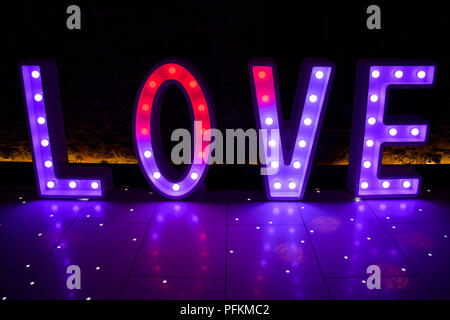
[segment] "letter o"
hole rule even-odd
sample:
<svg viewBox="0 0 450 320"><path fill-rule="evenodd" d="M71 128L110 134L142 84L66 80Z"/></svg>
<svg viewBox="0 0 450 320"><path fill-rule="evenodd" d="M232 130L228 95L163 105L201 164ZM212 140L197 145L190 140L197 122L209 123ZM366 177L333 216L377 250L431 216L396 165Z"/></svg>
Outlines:
<svg viewBox="0 0 450 320"><path fill-rule="evenodd" d="M163 196L173 199L180 199L188 196L197 188L205 176L209 167L205 155L209 156L209 142L203 142L202 132L207 132L214 125L213 106L211 96L205 82L193 66L179 59L166 59L152 68L143 81L137 95L133 115L133 140L135 151L141 170L150 184ZM194 135L198 135L193 139L194 151L191 157L192 163L181 179L176 179L170 176L170 166L165 158L162 148L156 144L161 143L160 120L160 114L163 97L169 84L176 84L184 94L189 106L191 121L201 121L202 130L194 130Z"/></svg>

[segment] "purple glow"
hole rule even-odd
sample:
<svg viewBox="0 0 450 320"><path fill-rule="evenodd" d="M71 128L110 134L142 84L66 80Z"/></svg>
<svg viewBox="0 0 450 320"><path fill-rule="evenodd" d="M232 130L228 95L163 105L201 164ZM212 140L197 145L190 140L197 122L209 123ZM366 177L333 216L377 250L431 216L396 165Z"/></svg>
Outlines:
<svg viewBox="0 0 450 320"><path fill-rule="evenodd" d="M408 197L417 196L420 191L421 177L416 174L409 168L396 168L394 173L392 168L383 169L381 165L381 158L384 145L424 144L427 140L428 126L424 120L410 120L406 117L400 118L396 117L395 122L387 115L386 108L388 97L388 89L407 86L422 87L429 87L433 84L435 69L433 65L420 66L412 65L378 65L368 62L360 62L358 66L357 84L354 114L348 183L355 196L365 198Z"/></svg>
<svg viewBox="0 0 450 320"><path fill-rule="evenodd" d="M77 198L81 197L94 198L103 198L112 184L109 170L105 168L95 168L95 172L89 168L70 168L67 163L67 153L65 143L64 130L59 97L59 90L57 81L56 66L53 62L42 62L34 64L21 64L21 71L24 95L26 102L26 107L35 173L39 196L46 198ZM47 85L44 89L42 77Z"/></svg>
<svg viewBox="0 0 450 320"><path fill-rule="evenodd" d="M249 63L250 80L252 87L255 113L258 127L267 130L267 140L263 142L265 160L267 173L264 178L268 199L293 200L302 199L305 189L305 183L308 178L313 157L325 109L334 70L334 66L327 61L319 60L305 62L302 67L297 88L294 110L297 114L293 128L297 129L295 137L282 139L284 128L280 126L281 118L281 109L279 101L278 83L275 62L256 60ZM291 156L287 153L289 148L293 148ZM278 154L278 158L272 159L274 154Z"/></svg>

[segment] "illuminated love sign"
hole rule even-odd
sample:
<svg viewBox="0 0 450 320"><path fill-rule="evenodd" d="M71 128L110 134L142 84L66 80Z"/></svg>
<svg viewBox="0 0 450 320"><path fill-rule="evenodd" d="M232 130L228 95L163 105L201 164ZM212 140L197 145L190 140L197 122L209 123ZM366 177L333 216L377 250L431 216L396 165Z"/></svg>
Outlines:
<svg viewBox="0 0 450 320"><path fill-rule="evenodd" d="M205 137L210 140L215 121L213 102L205 82L198 71L188 63L179 59L168 59L152 68L142 83L137 96L133 114L133 139L137 158L142 171L151 185L164 196L173 199L181 199L194 192L206 175L210 156L210 145L205 143ZM426 144L429 126L425 121L410 117L392 118L387 115L388 94L390 89L429 87L433 84L436 66L432 63L422 64L390 64L366 60L358 62L348 182L350 190L355 196L364 198L407 197L417 196L420 191L421 177L409 168L395 168L394 172L381 167L382 146L387 145ZM267 139L263 139L263 161L266 171L264 180L268 198L272 200L302 200L305 191L334 74L334 64L322 59L308 59L302 64L297 87L290 126L295 129L291 134L282 124L279 88L275 63L271 60L253 59L248 65L257 127L267 133ZM68 164L56 66L52 61L23 62L20 67L38 194L44 198L104 198L112 185L111 171L107 168L72 168ZM193 161L183 178L174 177L162 151L159 120L163 97L169 84L175 84L183 92L190 109L191 121L195 121Z"/></svg>
<svg viewBox="0 0 450 320"><path fill-rule="evenodd" d="M359 61L357 71L352 135L348 181L349 187L355 196L363 198L378 198L411 197L417 196L420 191L421 177L416 174L413 169L405 167L387 168L383 171L381 166L382 146L387 145L423 144L427 141L429 125L422 119L410 116L392 117L387 115L387 104L389 90L400 88L429 87L434 82L435 65L393 65L383 64L371 61Z"/></svg>
<svg viewBox="0 0 450 320"><path fill-rule="evenodd" d="M208 166L205 161L205 157L209 154L209 145L204 146L202 133L208 131L214 121L212 117L212 100L205 83L199 74L188 63L177 60L166 60L151 70L143 82L139 91L133 117L134 139L135 149L140 167L150 184L163 195L169 198L178 199L185 197L193 192L206 173ZM194 161L185 177L179 181L167 176L170 171L161 146L154 148L154 144L161 141L160 137L159 116L163 96L169 84L176 84L183 93L188 103L192 119L203 125L199 128L194 127Z"/></svg>
<svg viewBox="0 0 450 320"><path fill-rule="evenodd" d="M42 198L78 198L82 197L95 198L103 198L108 189L112 188L111 171L107 168L72 168L68 166L68 161L57 74L56 65L53 61L39 61L35 63L23 63L20 68L22 78L24 98L26 102L26 108L36 182L38 193Z"/></svg>
<svg viewBox="0 0 450 320"><path fill-rule="evenodd" d="M276 147L278 158L268 163L268 173L265 177L266 192L269 199L292 200L298 200L303 198L305 187L309 174L318 138L318 132L321 126L334 70L334 66L329 62L322 60L308 60L303 63L300 73L294 105L293 127L296 132L295 139L281 139L282 134L280 126L281 112L280 99L275 65L272 61L255 60L250 62L249 69L254 100L255 112L258 127L268 129L268 143L263 145L266 154L269 149L272 153Z"/></svg>

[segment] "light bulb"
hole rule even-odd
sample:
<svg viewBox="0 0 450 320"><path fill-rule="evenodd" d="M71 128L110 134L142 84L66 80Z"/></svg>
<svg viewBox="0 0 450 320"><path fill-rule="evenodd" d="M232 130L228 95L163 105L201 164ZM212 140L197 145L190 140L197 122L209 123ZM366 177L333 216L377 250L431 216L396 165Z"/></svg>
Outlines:
<svg viewBox="0 0 450 320"><path fill-rule="evenodd" d="M366 141L366 146L368 147L372 147L374 145L374 141L369 139L369 140Z"/></svg>
<svg viewBox="0 0 450 320"><path fill-rule="evenodd" d="M192 180L197 180L198 178L198 173L194 172L192 172L190 176Z"/></svg>
<svg viewBox="0 0 450 320"><path fill-rule="evenodd" d="M372 78L376 78L375 79L379 77L380 76L380 72L377 70L373 70L371 74Z"/></svg>
<svg viewBox="0 0 450 320"><path fill-rule="evenodd" d="M298 147L304 148L306 145L306 141L304 140L300 140L298 144L300 146Z"/></svg>
<svg viewBox="0 0 450 320"><path fill-rule="evenodd" d="M398 131L396 130L398 129L392 128L389 130L389 134L392 136L393 136L397 135Z"/></svg>
<svg viewBox="0 0 450 320"><path fill-rule="evenodd" d="M420 79L421 79L425 78L426 74L425 71L420 71L417 73L417 77Z"/></svg>
<svg viewBox="0 0 450 320"><path fill-rule="evenodd" d="M272 140L269 140L269 146L271 147L275 147L276 145L276 141L274 139L270 139Z"/></svg>

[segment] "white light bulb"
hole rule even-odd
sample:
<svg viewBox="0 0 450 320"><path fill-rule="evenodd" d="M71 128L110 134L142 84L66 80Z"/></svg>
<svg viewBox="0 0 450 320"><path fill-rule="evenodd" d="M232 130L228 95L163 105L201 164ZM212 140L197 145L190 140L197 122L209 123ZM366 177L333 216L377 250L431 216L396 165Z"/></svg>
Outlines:
<svg viewBox="0 0 450 320"><path fill-rule="evenodd" d="M290 182L288 185L289 189L293 190L294 189L296 188L296 183L294 182Z"/></svg>
<svg viewBox="0 0 450 320"><path fill-rule="evenodd" d="M388 181L384 181L382 184L383 188L387 189L388 188L390 187L390 183Z"/></svg>
<svg viewBox="0 0 450 320"><path fill-rule="evenodd" d="M403 77L403 72L400 70L399 70L394 73L396 74L394 74L397 79L399 79Z"/></svg>
<svg viewBox="0 0 450 320"><path fill-rule="evenodd" d="M322 71L317 71L315 74L316 79L320 79L319 80L323 78L324 74Z"/></svg>
<svg viewBox="0 0 450 320"><path fill-rule="evenodd" d="M299 161L295 161L293 164L293 165L295 169L299 169L301 167L301 163Z"/></svg>
<svg viewBox="0 0 450 320"><path fill-rule="evenodd" d="M372 78L376 78L375 79L379 77L380 76L380 72L377 70L373 70L371 74Z"/></svg>
<svg viewBox="0 0 450 320"><path fill-rule="evenodd" d="M172 187L173 190L175 191L179 191L180 189L180 188L179 184L174 184Z"/></svg>
<svg viewBox="0 0 450 320"><path fill-rule="evenodd" d="M369 161L364 161L363 166L366 168L370 168L371 166L371 162Z"/></svg>
<svg viewBox="0 0 450 320"><path fill-rule="evenodd" d="M155 172L154 171L153 176L155 179L159 179L161 175L159 172Z"/></svg>
<svg viewBox="0 0 450 320"><path fill-rule="evenodd" d="M45 124L46 121L44 117L38 117L37 120L38 123L42 125Z"/></svg>
<svg viewBox="0 0 450 320"><path fill-rule="evenodd" d="M271 147L275 147L276 145L276 141L274 139L270 139L272 140L269 140L269 146Z"/></svg>
<svg viewBox="0 0 450 320"><path fill-rule="evenodd" d="M281 183L279 182L275 182L274 184L274 188L277 189L277 190L281 188Z"/></svg>
<svg viewBox="0 0 450 320"><path fill-rule="evenodd" d="M373 94L370 96L370 101L373 102L377 102L379 97L377 96L379 95Z"/></svg>
<svg viewBox="0 0 450 320"><path fill-rule="evenodd" d="M419 129L415 128L413 128L412 130L411 128L411 133L413 136L417 136L419 133Z"/></svg>
<svg viewBox="0 0 450 320"><path fill-rule="evenodd" d="M368 122L370 125L374 125L376 123L376 119L374 117L370 117L368 120Z"/></svg>
<svg viewBox="0 0 450 320"><path fill-rule="evenodd" d="M276 161L272 161L271 163L271 167L275 169L279 167L279 163Z"/></svg>
<svg viewBox="0 0 450 320"><path fill-rule="evenodd" d="M403 182L403 187L406 188L410 188L411 186L411 182L406 180L406 181Z"/></svg>
<svg viewBox="0 0 450 320"><path fill-rule="evenodd" d="M194 172L192 172L190 176L192 180L197 180L198 178L198 173Z"/></svg>
<svg viewBox="0 0 450 320"><path fill-rule="evenodd" d="M32 74L32 77L36 79L39 78L40 74L38 71L32 71L31 76Z"/></svg>
<svg viewBox="0 0 450 320"><path fill-rule="evenodd" d="M374 141L369 139L369 140L366 141L366 146L368 147L372 147L374 145Z"/></svg>
<svg viewBox="0 0 450 320"><path fill-rule="evenodd" d="M304 140L300 140L298 143L299 147L304 148L306 145L306 141Z"/></svg>
<svg viewBox="0 0 450 320"><path fill-rule="evenodd" d="M148 150L144 152L144 157L146 158L150 158L152 154L151 151Z"/></svg>
<svg viewBox="0 0 450 320"><path fill-rule="evenodd" d="M41 94L35 94L34 97L35 101L39 101L38 102L42 100L43 98Z"/></svg>
<svg viewBox="0 0 450 320"><path fill-rule="evenodd" d="M95 182L95 181L91 183L91 188L94 189L98 189L99 187L99 186L98 182Z"/></svg>
<svg viewBox="0 0 450 320"><path fill-rule="evenodd" d="M265 120L266 125L272 125L273 123L273 119L271 117L267 117Z"/></svg>
<svg viewBox="0 0 450 320"><path fill-rule="evenodd" d="M318 98L316 95L313 94L309 96L309 101L312 103L316 102Z"/></svg>
<svg viewBox="0 0 450 320"><path fill-rule="evenodd" d="M47 139L43 139L42 141L41 139L41 144L43 147L47 147L49 145L49 141Z"/></svg>
<svg viewBox="0 0 450 320"><path fill-rule="evenodd" d="M389 130L389 134L392 136L393 136L397 135L398 131L396 130L398 129L392 128Z"/></svg>
<svg viewBox="0 0 450 320"><path fill-rule="evenodd" d="M312 120L309 118L305 118L304 120L304 124L308 126L312 124Z"/></svg>
<svg viewBox="0 0 450 320"><path fill-rule="evenodd" d="M69 184L69 187L73 189L76 188L77 185L75 181L71 181Z"/></svg>
<svg viewBox="0 0 450 320"><path fill-rule="evenodd" d="M367 189L368 187L368 183L366 182L362 182L361 185L362 190L363 189Z"/></svg>
<svg viewBox="0 0 450 320"><path fill-rule="evenodd" d="M48 181L47 183L47 187L50 189L54 188L55 184L53 181Z"/></svg>
<svg viewBox="0 0 450 320"><path fill-rule="evenodd" d="M420 79L421 79L425 78L426 74L425 71L420 71L417 73L417 77Z"/></svg>
<svg viewBox="0 0 450 320"><path fill-rule="evenodd" d="M52 161L48 161L50 160L46 161L45 161L44 165L46 165L44 166L48 168L52 167Z"/></svg>

